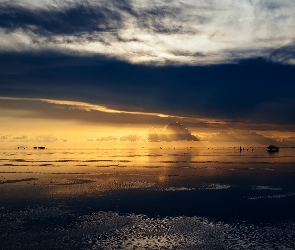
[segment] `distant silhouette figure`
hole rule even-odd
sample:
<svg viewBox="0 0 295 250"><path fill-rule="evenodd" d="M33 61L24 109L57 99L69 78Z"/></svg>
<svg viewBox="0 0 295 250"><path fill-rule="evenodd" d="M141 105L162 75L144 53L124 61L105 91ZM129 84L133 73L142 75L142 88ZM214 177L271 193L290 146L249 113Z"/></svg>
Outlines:
<svg viewBox="0 0 295 250"><path fill-rule="evenodd" d="M241 153L242 149L240 146L240 151Z"/></svg>

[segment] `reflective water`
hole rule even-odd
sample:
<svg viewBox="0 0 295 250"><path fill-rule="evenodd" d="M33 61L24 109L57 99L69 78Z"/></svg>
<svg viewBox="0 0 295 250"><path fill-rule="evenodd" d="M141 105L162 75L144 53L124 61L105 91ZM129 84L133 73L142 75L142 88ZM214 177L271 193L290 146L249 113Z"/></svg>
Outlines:
<svg viewBox="0 0 295 250"><path fill-rule="evenodd" d="M295 149L285 147L278 152L270 153L264 148L248 148L241 152L237 148L211 149L203 148L159 149L139 148L141 149L78 149L56 150L0 150L0 249L187 249L295 249Z"/></svg>

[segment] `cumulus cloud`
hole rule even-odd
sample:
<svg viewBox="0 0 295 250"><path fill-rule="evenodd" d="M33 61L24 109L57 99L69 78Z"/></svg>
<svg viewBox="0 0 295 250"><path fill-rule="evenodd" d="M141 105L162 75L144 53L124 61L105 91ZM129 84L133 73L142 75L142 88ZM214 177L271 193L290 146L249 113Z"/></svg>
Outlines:
<svg viewBox="0 0 295 250"><path fill-rule="evenodd" d="M10 137L5 135L4 136L0 136L0 140L6 140Z"/></svg>
<svg viewBox="0 0 295 250"><path fill-rule="evenodd" d="M199 139L195 136L190 133L188 129L183 126L180 122L174 122L167 124L164 128L160 129L157 129L153 128L149 130L148 139L148 141L152 142L165 141L169 142L174 141L198 141Z"/></svg>
<svg viewBox="0 0 295 250"><path fill-rule="evenodd" d="M32 139L29 136L25 135L15 135L12 134L8 135L4 135L0 136L0 141L13 142L28 142Z"/></svg>
<svg viewBox="0 0 295 250"><path fill-rule="evenodd" d="M59 141L57 140L59 139L54 136L50 134L41 134L43 135L39 135L33 138L32 141L37 142L44 142L49 143Z"/></svg>
<svg viewBox="0 0 295 250"><path fill-rule="evenodd" d="M142 131L140 132L130 132L130 133L126 135L120 136L120 141L124 141L137 142L135 141L146 142L147 140L147 136L146 131Z"/></svg>
<svg viewBox="0 0 295 250"><path fill-rule="evenodd" d="M139 141L140 137L136 134L127 134L129 135L125 135L120 137L120 141L127 141L134 142Z"/></svg>
<svg viewBox="0 0 295 250"><path fill-rule="evenodd" d="M167 124L164 128L149 128L149 129L145 131L135 132L129 132L128 134L120 136L109 136L97 138L96 141L118 141L118 140L122 142L159 142L164 141L168 142L177 141L199 141L199 140L196 136L192 135L188 129L183 126L180 122L172 122Z"/></svg>
<svg viewBox="0 0 295 250"><path fill-rule="evenodd" d="M29 137L25 135L21 135L23 136L17 136L13 138L15 140L28 141Z"/></svg>
<svg viewBox="0 0 295 250"><path fill-rule="evenodd" d="M114 136L107 136L103 137L100 137L95 140L97 141L117 141L118 139L118 137Z"/></svg>

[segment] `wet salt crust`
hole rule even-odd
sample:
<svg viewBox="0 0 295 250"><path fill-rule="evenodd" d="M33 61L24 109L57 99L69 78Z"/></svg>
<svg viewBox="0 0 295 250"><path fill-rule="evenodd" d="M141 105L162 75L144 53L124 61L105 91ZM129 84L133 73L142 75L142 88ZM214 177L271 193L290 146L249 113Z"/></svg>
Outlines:
<svg viewBox="0 0 295 250"><path fill-rule="evenodd" d="M294 222L287 221L276 226L247 224L246 222L229 224L195 216L191 217L183 216L158 218L153 218L139 214L127 214L123 215L116 212L99 212L88 214L81 214L62 206L52 207L33 206L17 211L8 211L2 207L2 226L0 230L1 244L1 249L295 249L295 226Z"/></svg>
<svg viewBox="0 0 295 250"><path fill-rule="evenodd" d="M283 149L274 154L269 154L263 149L255 149L244 153L234 149L192 149L168 149L72 150L19 151L15 150L0 151L0 249L295 249L295 155L294 149Z"/></svg>

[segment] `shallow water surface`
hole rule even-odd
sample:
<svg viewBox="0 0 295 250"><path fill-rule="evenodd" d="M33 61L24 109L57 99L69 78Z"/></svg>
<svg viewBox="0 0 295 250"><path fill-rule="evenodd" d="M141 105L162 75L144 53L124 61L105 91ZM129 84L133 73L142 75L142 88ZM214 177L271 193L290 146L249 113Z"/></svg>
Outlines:
<svg viewBox="0 0 295 250"><path fill-rule="evenodd" d="M295 226L295 150L291 148L282 148L279 152L268 153L265 148L250 148L241 152L237 148L213 149L202 148L160 149L139 148L141 149L116 149L10 150L0 150L0 224L0 245L1 249L187 249L295 249Z"/></svg>

